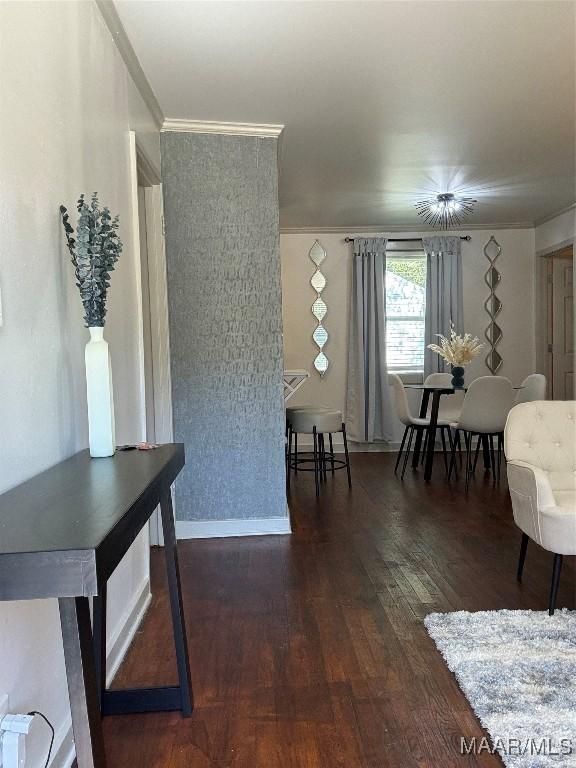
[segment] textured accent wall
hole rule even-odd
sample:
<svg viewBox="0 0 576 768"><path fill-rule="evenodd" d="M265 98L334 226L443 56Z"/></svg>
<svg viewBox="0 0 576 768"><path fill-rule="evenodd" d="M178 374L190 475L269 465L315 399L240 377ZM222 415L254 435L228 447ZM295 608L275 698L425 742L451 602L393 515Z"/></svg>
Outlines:
<svg viewBox="0 0 576 768"><path fill-rule="evenodd" d="M165 214L174 426L175 440L186 443L186 466L176 486L176 514L178 520L225 520L285 516L284 421L282 386L282 316L278 210L277 147L276 139L167 132L162 134L162 159Z"/></svg>

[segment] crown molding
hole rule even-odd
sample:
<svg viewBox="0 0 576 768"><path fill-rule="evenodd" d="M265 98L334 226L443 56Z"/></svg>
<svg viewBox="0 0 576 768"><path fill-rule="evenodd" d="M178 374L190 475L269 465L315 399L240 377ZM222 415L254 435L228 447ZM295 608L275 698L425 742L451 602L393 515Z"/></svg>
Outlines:
<svg viewBox="0 0 576 768"><path fill-rule="evenodd" d="M442 230L433 230L412 226L388 226L326 227L280 227L280 234L344 234L352 236L357 233L365 234L412 233L421 235L431 233L451 235L460 234L471 231L515 229L534 229L534 222L513 222L506 223L471 224L458 229Z"/></svg>
<svg viewBox="0 0 576 768"><path fill-rule="evenodd" d="M162 110L136 55L112 0L94 0L109 30L119 52L134 83L146 105L150 111L159 130L164 122L164 116Z"/></svg>
<svg viewBox="0 0 576 768"><path fill-rule="evenodd" d="M284 129L284 125L209 121L191 120L183 119L165 118L162 128L162 132L185 132L239 136L245 136L269 138L279 138Z"/></svg>
<svg viewBox="0 0 576 768"><path fill-rule="evenodd" d="M534 221L534 227L539 226L553 220L554 219L563 214L575 210L576 212L576 202L575 202L554 213Z"/></svg>

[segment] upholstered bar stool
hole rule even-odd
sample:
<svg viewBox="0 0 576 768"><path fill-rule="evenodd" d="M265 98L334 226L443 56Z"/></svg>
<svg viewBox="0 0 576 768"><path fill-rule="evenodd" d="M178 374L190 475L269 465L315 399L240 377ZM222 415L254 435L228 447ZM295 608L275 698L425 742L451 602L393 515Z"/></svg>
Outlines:
<svg viewBox="0 0 576 768"><path fill-rule="evenodd" d="M289 481L290 461L290 455L292 444L292 436L294 439L294 448L296 454L298 451L298 435L291 430L291 415L297 411L307 411L311 410L316 411L327 411L332 409L322 406L300 405L302 406L289 406L285 408L286 420L285 434L286 440L286 448L287 478ZM294 468L296 473L298 471L297 462ZM308 455L312 455L310 451Z"/></svg>
<svg viewBox="0 0 576 768"><path fill-rule="evenodd" d="M343 423L341 411L314 408L294 409L290 415L290 423L288 453L288 486L290 478L290 470L298 468L303 462L312 463L315 477L316 496L319 496L321 480L327 478L327 460L329 460L332 473L339 469L346 468L349 486L351 489L351 476L345 424ZM313 434L313 459L302 459L296 449L292 459L291 444L291 436L294 435L296 439L298 434ZM345 461L335 458L332 437L335 433L342 433L344 445ZM326 452L325 435L329 437L329 450Z"/></svg>

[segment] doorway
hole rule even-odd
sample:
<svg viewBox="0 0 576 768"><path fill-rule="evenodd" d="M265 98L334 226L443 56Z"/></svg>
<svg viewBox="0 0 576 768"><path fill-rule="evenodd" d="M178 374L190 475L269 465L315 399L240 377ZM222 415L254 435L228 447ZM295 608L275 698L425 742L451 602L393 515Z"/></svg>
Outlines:
<svg viewBox="0 0 576 768"><path fill-rule="evenodd" d="M152 443L164 443L173 441L168 317L166 266L164 239L162 187L158 174L138 145L135 134L131 131L131 150L133 171L132 190L135 252L140 311L140 395L143 406L141 416L141 438ZM157 509L150 520L150 540L152 545L163 545L163 539L160 515Z"/></svg>
<svg viewBox="0 0 576 768"><path fill-rule="evenodd" d="M542 257L544 273L543 285L544 289L544 305L546 335L544 354L544 361L548 385L547 398L554 400L574 400L574 285L573 244Z"/></svg>

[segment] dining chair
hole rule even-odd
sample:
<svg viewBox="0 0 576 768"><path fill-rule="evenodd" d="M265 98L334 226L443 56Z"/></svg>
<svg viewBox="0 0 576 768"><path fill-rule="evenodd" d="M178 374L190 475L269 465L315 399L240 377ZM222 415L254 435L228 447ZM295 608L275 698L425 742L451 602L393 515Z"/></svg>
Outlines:
<svg viewBox="0 0 576 768"><path fill-rule="evenodd" d="M545 375L535 373L526 377L518 390L516 395L515 404L520 404L520 403L546 400L546 388L547 384Z"/></svg>
<svg viewBox="0 0 576 768"><path fill-rule="evenodd" d="M451 443L452 450L448 477L450 481L453 469L457 474L455 459L457 446L463 434L466 449L465 468L465 492L468 493L470 477L473 472L472 459L472 439L476 437L486 441L489 448L494 485L499 481L504 428L508 414L514 403L514 390L509 379L499 376L483 376L472 381L465 395L461 414L459 419L451 425L455 431ZM494 437L497 437L497 461L495 460Z"/></svg>
<svg viewBox="0 0 576 768"><path fill-rule="evenodd" d="M521 384L516 393L514 405L524 402L542 401L546 399L546 377L541 374L530 374ZM487 447L487 443L483 441L479 438L476 448L472 469L472 474L475 474L477 464L481 445ZM488 439L484 437L484 441Z"/></svg>
<svg viewBox="0 0 576 768"><path fill-rule="evenodd" d="M397 374L388 374L388 380L393 389L395 406L398 418L405 427L403 436L393 472L397 472L407 438L408 444L405 453L401 475L402 479L405 473L414 435L418 431L425 433L429 426L429 418L414 417L411 413L403 382ZM448 463L446 443L446 433L451 447L450 421L438 418L437 426L441 435L445 467L448 472Z"/></svg>

